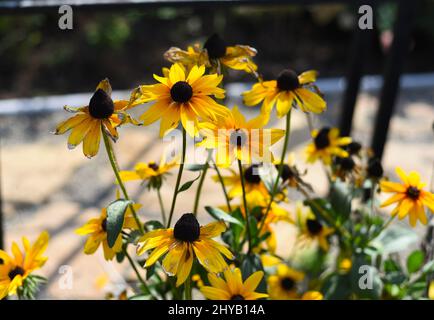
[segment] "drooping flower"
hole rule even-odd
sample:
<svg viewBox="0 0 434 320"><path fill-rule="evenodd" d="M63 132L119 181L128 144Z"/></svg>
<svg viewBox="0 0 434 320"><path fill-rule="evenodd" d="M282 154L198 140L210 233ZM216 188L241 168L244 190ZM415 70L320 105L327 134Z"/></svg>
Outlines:
<svg viewBox="0 0 434 320"><path fill-rule="evenodd" d="M138 92L134 91L131 99L135 104L139 104L154 101L156 102L146 111L140 117L144 125L148 125L160 119L160 137L177 127L180 121L187 132L192 136L197 135L198 131L197 126L199 119L214 121L227 116L228 112L227 108L213 100L212 96L221 99L225 97L225 90L217 86L222 80L223 76L215 74L205 75L205 66L195 66L187 73L181 65L177 63L171 66L168 76L161 77L154 74L154 77L159 83L152 85L144 85L140 86Z"/></svg>
<svg viewBox="0 0 434 320"><path fill-rule="evenodd" d="M239 268L229 268L223 273L225 280L212 273L207 274L211 286L201 286L200 290L207 299L214 300L255 300L269 297L268 294L255 292L255 291L264 275L263 271L258 271L249 276L244 282L243 280L241 272Z"/></svg>
<svg viewBox="0 0 434 320"><path fill-rule="evenodd" d="M176 47L172 47L163 55L167 60L173 63L181 63L189 70L195 65L204 65L212 70L212 72L217 72L222 65L235 70L240 70L251 73L257 70L257 66L252 59L257 53L256 49L246 45L241 45L229 46L219 35L215 34L208 38L202 47L198 44L189 47L186 51Z"/></svg>
<svg viewBox="0 0 434 320"><path fill-rule="evenodd" d="M169 171L177 165L178 158L175 158L167 163L165 155L163 155L158 164L154 161L146 163L140 162L136 164L133 171L120 171L120 175L121 179L125 182L129 181L140 180L148 183L149 188L159 189L166 175L170 174Z"/></svg>
<svg viewBox="0 0 434 320"><path fill-rule="evenodd" d="M271 299L276 300L289 300L298 298L298 285L304 278L304 273L296 270L289 267L285 264L279 264L276 269L276 274L270 275L267 281L268 283L268 292Z"/></svg>
<svg viewBox="0 0 434 320"><path fill-rule="evenodd" d="M244 170L245 190L247 196L250 193L255 190L259 191L263 196L267 196L268 194L267 188L266 188L259 175L255 170L259 165L252 165ZM226 176L222 176L225 186L228 187L228 195L230 199L238 198L242 196L242 187L240 175L235 171L229 168L230 175ZM217 176L213 176L214 181L219 182L219 177Z"/></svg>
<svg viewBox="0 0 434 320"><path fill-rule="evenodd" d="M327 226L321 221L316 218L314 214L309 207L304 207L301 203L297 203L296 208L297 222L298 220L300 233L299 237L300 243L310 243L314 241L317 242L322 250L327 251L329 250L329 246L328 237L334 233L334 229Z"/></svg>
<svg viewBox="0 0 434 320"><path fill-rule="evenodd" d="M344 158L349 156L348 152L341 147L348 145L353 140L349 137L340 137L339 129L335 128L330 128L326 127L319 130L313 130L311 134L314 141L308 145L306 149L307 157L308 162L312 163L320 159L323 163L327 165L331 165L333 156Z"/></svg>
<svg viewBox="0 0 434 320"><path fill-rule="evenodd" d="M415 227L418 220L423 224L426 225L428 221L425 212L425 206L429 208L434 213L434 194L422 189L427 185L421 181L419 173L412 171L407 175L401 168L397 167L396 172L402 182L401 183L381 180L380 187L382 192L391 193L395 194L381 204L381 207L385 207L395 203L397 204L391 213L392 217L397 215L400 220L404 218L408 215L411 227Z"/></svg>
<svg viewBox="0 0 434 320"><path fill-rule="evenodd" d="M176 286L180 286L186 280L190 273L192 266L194 257L196 257L201 265L209 272L216 273L222 272L227 268L227 264L223 256L229 259L233 259L233 255L226 247L211 239L218 236L225 231L226 227L224 223L220 221L211 223L205 226L200 226L195 216L190 213L185 213L177 222L173 228L153 230L147 233L139 239L139 245L136 254L141 255L147 251L153 249L152 253L148 257L144 266L146 268L152 266L161 256L165 255L162 265L166 273L171 276L177 275Z"/></svg>
<svg viewBox="0 0 434 320"><path fill-rule="evenodd" d="M68 140L68 148L73 149L83 141L83 152L86 157L91 158L97 154L100 146L101 130L108 134L109 137L115 141L118 139L117 127L126 121L135 124L139 124L129 116L125 111L135 105L126 100L112 100L111 95L112 89L108 79L104 79L98 85L87 106L74 108L65 105L64 109L69 112L76 113L74 116L60 123L56 128L55 134L59 135L71 130Z"/></svg>
<svg viewBox="0 0 434 320"><path fill-rule="evenodd" d="M302 295L301 300L323 300L323 294L321 292L317 291L307 291Z"/></svg>
<svg viewBox="0 0 434 320"><path fill-rule="evenodd" d="M216 149L216 161L217 165L224 167L230 166L236 158L246 164L250 164L254 158L262 162L273 161L273 153L268 149L284 136L285 130L279 129L261 129L268 123L268 116L262 114L257 117L247 121L236 105L221 122L201 122L199 125L201 135L205 138L197 145L210 149Z"/></svg>
<svg viewBox="0 0 434 320"><path fill-rule="evenodd" d="M97 218L93 218L75 231L79 235L88 236L84 248L84 253L90 255L96 252L102 243L105 260L112 260L117 253L122 251L122 236L120 233L118 236L113 247L110 247L107 240L107 208L101 208L101 215ZM123 227L123 229L138 229L137 223L133 216L131 209L128 207L125 213ZM136 211L142 206L139 204L134 204L133 206Z"/></svg>
<svg viewBox="0 0 434 320"><path fill-rule="evenodd" d="M265 81L261 81L253 85L252 90L243 93L244 103L248 106L255 106L262 102L261 113L270 114L275 104L278 118L286 115L294 104L304 112L322 113L326 108L326 103L321 96L309 89L317 87L313 86L317 76L317 72L312 70L304 72L298 76L293 70L286 69L280 73L276 80Z"/></svg>
<svg viewBox="0 0 434 320"><path fill-rule="evenodd" d="M32 246L26 237L24 237L22 239L24 249L23 252L15 242L12 243L12 255L11 256L4 251L0 250L0 300L9 295L16 294L18 289L22 287L25 280L32 272L40 268L44 265L48 258L43 256L44 253L48 245L49 235L47 232L42 232L34 244Z"/></svg>

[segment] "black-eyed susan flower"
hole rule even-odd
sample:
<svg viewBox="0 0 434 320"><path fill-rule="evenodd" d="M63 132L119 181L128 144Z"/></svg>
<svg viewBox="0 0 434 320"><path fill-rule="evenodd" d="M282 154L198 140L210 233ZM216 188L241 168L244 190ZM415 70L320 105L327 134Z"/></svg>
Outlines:
<svg viewBox="0 0 434 320"><path fill-rule="evenodd" d="M425 212L425 206L429 208L434 213L434 194L422 189L427 185L421 181L419 173L412 171L407 175L400 167L396 168L396 172L402 182L401 183L388 181L380 181L380 187L382 192L391 193L395 194L380 205L384 207L397 203L396 207L392 210L391 215L394 216L398 215L399 220L405 218L408 214L410 225L415 228L418 219L422 224L426 225L428 221Z"/></svg>
<svg viewBox="0 0 434 320"><path fill-rule="evenodd" d="M331 165L332 163L333 156L342 157L340 158L348 157L349 153L342 148L350 143L353 140L349 137L340 137L339 129L335 128L330 128L326 127L319 130L313 130L311 134L314 141L308 145L306 149L307 157L308 162L312 163L320 159L323 163L327 165Z"/></svg>
<svg viewBox="0 0 434 320"><path fill-rule="evenodd" d="M200 290L207 299L214 300L255 300L269 297L268 294L254 292L261 281L264 275L263 271L258 271L249 276L244 282L243 280L241 272L239 268L229 268L223 273L225 280L212 273L207 274L211 286L204 286L200 287Z"/></svg>
<svg viewBox="0 0 434 320"><path fill-rule="evenodd" d="M129 181L140 180L147 183L149 188L159 189L166 175L170 174L170 170L176 166L179 159L175 158L167 163L165 156L163 156L158 164L153 161L146 163L140 162L136 164L133 171L120 171L120 175L121 179L125 182Z"/></svg>
<svg viewBox="0 0 434 320"><path fill-rule="evenodd" d="M247 196L250 193L255 190L259 191L263 196L267 196L268 192L258 173L254 169L259 167L257 165L253 165L248 167L244 170L245 190ZM223 181L226 187L228 187L228 195L230 199L241 197L243 193L240 175L233 170L229 168L230 175L226 176L222 176ZM214 175L213 179L217 182L219 181L219 177Z"/></svg>
<svg viewBox="0 0 434 320"><path fill-rule="evenodd" d="M84 248L84 253L90 255L96 252L102 243L105 260L112 260L117 253L122 251L122 236L120 233L113 246L114 247L110 247L107 240L107 212L106 208L102 208L100 217L90 219L89 221L75 231L79 235L88 236ZM134 230L139 228L129 206L125 213L123 227L123 229L130 229ZM142 206L139 204L133 204L134 210L138 210Z"/></svg>
<svg viewBox="0 0 434 320"><path fill-rule="evenodd" d="M327 226L321 221L316 218L314 214L309 207L304 207L301 203L297 203L296 210L297 220L299 224L299 229L300 233L299 238L300 243L306 243L317 242L321 249L325 251L329 251L329 246L328 237L334 233L334 229Z"/></svg>
<svg viewBox="0 0 434 320"><path fill-rule="evenodd" d="M226 116L228 112L227 108L213 100L212 96L221 99L225 97L225 90L217 86L222 80L223 76L215 74L205 75L205 66L195 66L187 73L181 65L177 63L171 66L169 72L168 76L161 77L154 74L154 77L159 83L152 85L146 85L140 86L139 93L134 92L135 97L130 98L136 104L154 101L156 102L146 111L140 117L144 125L148 125L160 119L160 137L177 127L180 121L187 132L192 136L197 135L197 125L199 119L214 121Z"/></svg>
<svg viewBox="0 0 434 320"><path fill-rule="evenodd" d="M16 294L18 289L22 287L25 280L32 272L42 267L48 259L43 255L48 245L49 235L47 232L42 232L34 244L32 245L26 237L22 238L24 250L22 252L16 242L12 242L12 251L13 255L9 255L4 251L0 249L0 300L9 295Z"/></svg>
<svg viewBox="0 0 434 320"><path fill-rule="evenodd" d="M276 104L277 117L282 117L288 113L293 105L297 106L304 112L322 113L326 108L326 103L321 96L309 89L316 80L317 72L312 70L304 72L298 76L293 70L286 69L280 73L276 80L265 81L261 81L253 85L252 90L243 93L244 103L248 106L254 106L262 102L261 112L268 114Z"/></svg>
<svg viewBox="0 0 434 320"><path fill-rule="evenodd" d="M227 228L222 221L211 223L205 226L200 226L195 216L190 213L185 213L177 222L173 228L153 230L147 233L139 239L139 245L136 253L140 255L149 250L154 249L148 257L144 266L146 268L152 266L161 256L165 255L162 264L165 271L169 276L177 276L176 286L180 286L186 280L190 273L195 256L199 262L208 272L217 273L221 272L227 268L227 264L223 256L229 259L233 259L233 255L226 247L211 239L220 235Z"/></svg>
<svg viewBox="0 0 434 320"><path fill-rule="evenodd" d="M241 45L229 46L219 35L215 34L208 38L202 47L198 44L189 47L186 51L176 47L172 47L163 55L167 60L173 63L182 63L187 69L191 69L195 65L204 65L209 68L214 72L218 71L220 66L222 65L235 70L240 70L251 73L257 70L257 66L252 59L257 53L256 49L246 45Z"/></svg>
<svg viewBox="0 0 434 320"><path fill-rule="evenodd" d="M276 273L269 276L267 281L268 285L268 292L271 299L276 300L287 300L296 299L299 297L298 290L298 286L300 282L304 279L305 275L301 272L289 267L285 264L279 264L276 269Z"/></svg>
<svg viewBox="0 0 434 320"><path fill-rule="evenodd" d="M346 181L347 178L352 178L358 185L359 183L360 182L355 180L359 180L357 176L360 171L359 167L352 156L342 158L340 157L335 157L333 160L333 179L339 178L343 181Z"/></svg>
<svg viewBox="0 0 434 320"><path fill-rule="evenodd" d="M267 115L262 114L257 117L247 121L236 105L220 122L202 122L199 124L200 132L204 139L197 145L210 149L216 149L216 164L223 167L227 167L231 165L235 159L241 160L245 164L250 164L253 158L263 162L273 161L273 153L268 149L284 136L285 130L279 129L261 129L267 124L269 119Z"/></svg>
<svg viewBox="0 0 434 320"><path fill-rule="evenodd" d="M374 157L371 157L368 161L368 163L366 169L366 173L367 177L376 180L378 180L383 177L384 171L381 162L378 158Z"/></svg>
<svg viewBox="0 0 434 320"><path fill-rule="evenodd" d="M54 133L57 135L63 134L71 130L68 140L68 148L73 149L83 141L83 152L86 157L90 158L96 155L99 149L101 134L101 130L108 134L115 142L118 138L117 127L125 122L130 122L134 124L138 124L124 111L135 105L126 100L112 100L111 95L112 89L108 79L104 79L98 85L87 106L76 108L65 106L64 108L66 111L76 113L76 115L60 123L57 127Z"/></svg>
<svg viewBox="0 0 434 320"><path fill-rule="evenodd" d="M301 178L307 172L300 172L296 165L294 163L294 154L291 153L288 158L288 161L285 163L283 163L282 171L280 177L282 180L282 185L293 188L297 188L304 187L308 189L308 190L312 190L312 187ZM275 168L278 173L280 165L280 160L276 159L274 162Z"/></svg>

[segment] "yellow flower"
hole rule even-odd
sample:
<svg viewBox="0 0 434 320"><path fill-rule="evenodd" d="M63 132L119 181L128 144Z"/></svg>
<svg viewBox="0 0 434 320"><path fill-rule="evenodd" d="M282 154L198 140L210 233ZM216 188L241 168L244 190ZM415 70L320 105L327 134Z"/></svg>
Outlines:
<svg viewBox="0 0 434 320"><path fill-rule="evenodd" d="M120 171L120 176L122 181L132 181L137 180L148 181L148 186L156 189L160 188L165 175L169 174L170 170L177 165L178 158L176 158L169 162L166 162L166 157L163 155L158 165L156 162L151 162L145 163L141 162L136 164L133 171Z"/></svg>
<svg viewBox="0 0 434 320"><path fill-rule="evenodd" d="M299 221L301 234L299 239L303 242L308 242L317 241L319 245L324 251L328 251L329 249L328 237L334 232L333 228L328 227L318 220L313 213L309 207L304 207L299 203L297 203L296 213L297 215L297 220Z"/></svg>
<svg viewBox="0 0 434 320"><path fill-rule="evenodd" d="M22 286L24 281L33 271L42 267L47 260L47 257L42 256L48 246L49 236L48 232L42 232L34 244L32 246L26 237L22 237L24 251L21 251L16 242L12 242L12 252L13 256L9 256L5 251L0 250L0 300L6 296L16 294L18 288Z"/></svg>
<svg viewBox="0 0 434 320"><path fill-rule="evenodd" d="M409 222L412 227L416 226L418 220L425 225L427 224L427 218L425 214L425 205L434 213L434 194L422 189L427 185L421 181L419 173L412 171L407 175L400 167L396 168L396 172L403 183L384 181L380 181L380 187L382 192L391 193L396 193L380 205L383 207L388 206L394 203L397 203L396 207L392 210L391 215L393 216L397 215L400 220L409 215Z"/></svg>
<svg viewBox="0 0 434 320"><path fill-rule="evenodd" d="M344 258L339 262L338 266L339 270L343 273L347 273L351 270L352 266L352 260L349 258Z"/></svg>
<svg viewBox="0 0 434 320"><path fill-rule="evenodd" d="M428 297L430 300L434 300L434 281L431 281L429 285L428 293Z"/></svg>
<svg viewBox="0 0 434 320"><path fill-rule="evenodd" d="M243 283L243 281L241 272L239 268L231 268L224 271L224 280L216 275L211 273L208 274L208 278L211 286L204 286L200 287L200 290L207 299L214 300L255 300L268 297L268 295L266 294L254 292L262 279L264 274L263 271L258 271L249 276Z"/></svg>
<svg viewBox="0 0 434 320"><path fill-rule="evenodd" d="M104 257L107 260L112 260L117 253L122 251L122 236L120 233L112 248L110 248L107 239L107 212L106 208L102 208L100 217L91 219L81 227L74 231L79 235L88 236L87 240L84 247L84 253L90 255L96 252L102 242ZM130 208L128 207L125 214L123 228L128 229L139 229ZM139 204L134 204L134 209L137 210L142 206Z"/></svg>
<svg viewBox="0 0 434 320"><path fill-rule="evenodd" d="M245 190L247 195L255 190L259 191L262 195L267 196L268 192L266 188L259 175L254 171L259 165L253 165L244 170ZM242 186L240 177L238 173L231 169L227 169L231 172L229 176L222 176L223 182L228 189L228 195L230 199L238 198L242 196ZM213 176L214 181L218 182L219 180L218 176Z"/></svg>
<svg viewBox="0 0 434 320"><path fill-rule="evenodd" d="M172 276L176 275L177 279L176 286L180 286L186 280L190 273L192 267L194 255L196 256L199 262L207 271L215 273L221 272L228 266L222 255L226 256L229 259L233 259L233 255L226 247L211 239L220 235L227 228L222 221L211 223L205 226L200 226L194 215L190 213L185 213L177 222L173 228L153 230L147 233L139 239L139 245L136 253L140 255L149 250L153 249L152 253L148 256L144 267L146 268L152 265L162 256L167 253L162 263L164 269L168 275Z"/></svg>
<svg viewBox="0 0 434 320"><path fill-rule="evenodd" d="M268 291L271 299L276 300L283 300L296 299L298 298L297 287L298 283L304 279L304 275L303 273L293 269L284 264L279 264L277 267L276 274L269 276L268 281Z"/></svg>
<svg viewBox="0 0 434 320"><path fill-rule="evenodd" d="M323 300L323 294L317 291L307 291L302 295L301 300Z"/></svg>
<svg viewBox="0 0 434 320"><path fill-rule="evenodd" d="M69 112L76 113L76 115L60 123L57 127L55 133L57 135L63 134L70 130L72 131L68 139L68 148L73 149L83 141L83 152L86 157L90 158L94 156L98 153L100 142L101 130L104 130L114 141L118 139L117 127L125 122L137 123L124 111L135 105L126 100L112 100L111 95L112 89L108 79L104 79L98 85L87 106L76 108L65 106L64 109Z"/></svg>
<svg viewBox="0 0 434 320"><path fill-rule="evenodd" d="M243 93L244 103L248 106L254 106L263 101L261 112L267 114L271 112L272 108L276 105L277 115L280 118L287 114L293 105L297 106L304 112L322 113L326 108L326 103L320 96L309 89L316 80L317 72L312 70L304 72L298 76L294 71L287 69L281 72L276 80L266 81L262 81L254 84L251 90Z"/></svg>
<svg viewBox="0 0 434 320"><path fill-rule="evenodd" d="M262 114L257 117L247 121L236 106L219 122L203 122L199 124L200 132L204 139L197 145L210 149L216 149L216 161L217 165L224 167L230 166L236 158L246 164L250 164L253 158L263 162L268 162L273 161L273 155L269 148L284 136L285 130L279 129L262 129L268 122L268 116Z"/></svg>
<svg viewBox="0 0 434 320"><path fill-rule="evenodd" d="M260 258L262 263L265 268L269 267L273 267L278 265L278 264L282 263L282 260L279 258L275 256L268 254L262 254Z"/></svg>
<svg viewBox="0 0 434 320"><path fill-rule="evenodd" d="M180 120L184 128L191 136L197 135L197 125L199 117L211 121L217 121L219 117L225 117L229 111L224 106L219 104L210 97L213 96L221 100L225 95L225 90L217 87L224 77L216 74L205 75L205 66L194 66L187 75L183 67L179 64L173 64L170 69L168 76L162 77L154 74L154 78L160 83L152 85L144 85L140 87L140 94L133 93L132 101L136 104L153 101L156 101L148 110L144 112L140 118L144 125L148 125L160 119L160 137L178 126Z"/></svg>
<svg viewBox="0 0 434 320"><path fill-rule="evenodd" d="M324 164L328 165L332 165L332 157L335 156L343 158L349 155L342 147L351 143L352 139L349 137L340 137L339 129L335 128L327 128L327 127L320 130L313 130L311 134L312 134L313 142L308 145L306 149L307 157L308 162L312 163L320 159Z"/></svg>
<svg viewBox="0 0 434 320"><path fill-rule="evenodd" d="M173 63L182 63L187 69L191 69L195 65L204 65L209 68L214 72L219 71L221 65L222 65L235 70L241 70L250 73L257 70L257 66L251 59L258 53L254 48L244 45L227 46L226 42L216 34L215 34L208 38L202 49L198 44L188 47L187 51L181 49L176 47L171 47L164 55L167 60Z"/></svg>

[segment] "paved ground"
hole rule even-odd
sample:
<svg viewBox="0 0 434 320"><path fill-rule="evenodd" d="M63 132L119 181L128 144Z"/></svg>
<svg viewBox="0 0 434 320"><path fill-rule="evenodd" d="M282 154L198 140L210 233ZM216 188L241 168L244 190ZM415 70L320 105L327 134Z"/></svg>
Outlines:
<svg viewBox="0 0 434 320"><path fill-rule="evenodd" d="M104 262L101 252L87 257L82 252L84 239L74 234L74 230L92 216L99 214L99 209L114 199L113 176L104 151L90 161L82 155L81 146L72 152L66 149L66 136L55 136L48 133L67 115L64 111L36 115L0 117L2 144L1 157L2 187L6 225L6 240L8 248L12 240L19 240L21 235L26 235L33 240L43 230L48 230L52 236L47 253L49 260L45 268L40 272L51 280L39 298L70 299L100 299L105 294L98 286L106 276L120 285L132 273L128 267ZM394 167L400 165L406 170L414 169L420 172L428 183L431 177L434 157L432 145L433 136L432 125L434 118L434 103L433 88L418 91L414 89L403 92L399 101L398 110L392 120L389 141L386 148L384 163L387 174L394 178ZM157 138L157 126L136 128L122 128L120 141L116 145L120 166L130 170L137 161L158 160L163 145ZM377 104L376 94L365 93L359 97L355 121L355 138L365 143L369 142ZM295 152L301 169L306 167L301 160L304 147L309 138L305 116L297 111L293 117L290 151ZM156 194L145 192L137 182L127 186L130 194L145 207L140 213L146 219L158 218L159 212ZM209 179L205 182L202 203L214 205L224 203L220 187ZM318 194L325 191L325 180L320 166L310 166L307 178L315 187ZM314 121L329 124L335 123L338 112L338 97L331 95L327 97L329 109L325 115ZM285 225L278 225L279 253L288 252L293 234L291 228ZM195 187L179 196L176 213L181 214L191 210ZM73 287L65 289L63 276L59 271L62 265L70 266L73 273ZM174 183L172 175L162 189L163 197L168 208ZM283 127L283 123L273 119L271 126ZM200 221L207 222L206 214L201 211ZM187 173L184 178L194 177L194 173ZM277 144L275 150L279 150L281 146Z"/></svg>

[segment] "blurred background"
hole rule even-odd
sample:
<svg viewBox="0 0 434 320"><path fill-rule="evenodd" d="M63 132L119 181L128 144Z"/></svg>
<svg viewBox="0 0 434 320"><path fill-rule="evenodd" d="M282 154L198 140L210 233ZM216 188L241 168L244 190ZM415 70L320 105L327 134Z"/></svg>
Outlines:
<svg viewBox="0 0 434 320"><path fill-rule="evenodd" d="M73 30L59 30L58 24L59 15L56 8L39 12L3 12L0 17L0 176L5 248L25 234L33 241L42 230L48 230L52 237L48 250L49 261L40 273L50 279L38 298L68 299L103 298L106 291L123 287L131 274L128 267L105 262L100 251L90 257L82 253L84 239L74 234L75 229L95 215L115 197L114 180L103 149L92 161L84 157L80 146L71 151L66 148L66 136L50 135L57 123L70 116L61 109L66 104L74 106L86 105L95 87L102 78L109 77L116 98L127 98L130 90L140 84L152 83L152 73L161 74L161 67L170 65L163 59L163 53L171 46L185 48L192 43L203 43L209 35L217 32L230 44L247 44L259 50L255 60L265 79L274 78L284 68L291 68L299 72L315 68L320 74L318 85L325 95L328 111L314 120L314 125L337 125L342 111L342 100L354 32L358 19L358 5L322 4L306 6L295 5L171 6L115 10L75 10ZM411 39L403 70L400 93L392 120L383 159L386 175L395 179L394 167L400 165L406 170L418 170L426 182L430 182L433 169L434 71L434 0L419 1L411 32ZM397 13L397 3L385 1L374 8L374 30L370 33L361 86L356 105L352 136L366 145L370 144L382 82L381 77L394 35L393 28ZM121 169L132 169L136 162L158 160L164 146L158 139L158 125L140 128L122 127L116 148ZM319 195L328 189L320 166L304 165L303 150L309 139L306 118L298 111L293 117L290 151L295 153L299 167L309 169L307 178ZM239 104L247 117L254 117L258 109L242 107L239 96L253 81L252 77L240 72L230 72L225 81L228 86L228 107ZM145 205L140 214L146 219L159 217L159 209L156 194L145 192L138 182L127 185L133 198ZM218 185L207 179L201 204L218 205L223 203L223 196ZM294 235L288 225L277 225L279 240L278 253L287 256ZM195 186L180 196L177 211L178 215L191 210L191 200L195 191ZM59 268L64 265L72 267L74 285L69 289L61 285L62 275ZM174 176L162 188L164 199L171 199ZM284 124L273 117L269 126L284 128ZM139 107L134 114L139 115L147 107ZM195 173L187 173L184 178L194 177ZM204 213L202 223L207 219Z"/></svg>

